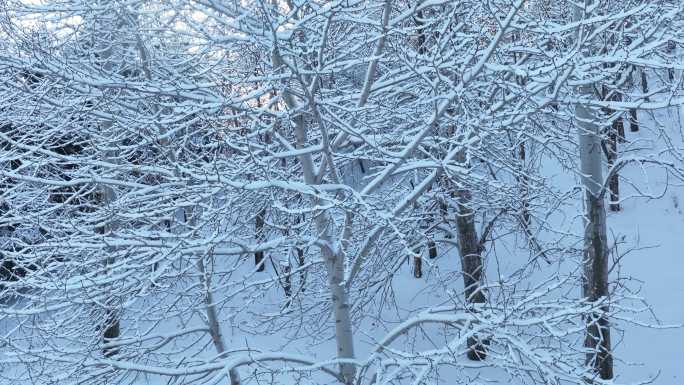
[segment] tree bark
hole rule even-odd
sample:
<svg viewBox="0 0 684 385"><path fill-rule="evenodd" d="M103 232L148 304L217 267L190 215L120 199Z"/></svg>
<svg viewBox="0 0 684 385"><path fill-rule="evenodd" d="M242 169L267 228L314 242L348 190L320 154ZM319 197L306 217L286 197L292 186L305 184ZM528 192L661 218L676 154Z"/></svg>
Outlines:
<svg viewBox="0 0 684 385"><path fill-rule="evenodd" d="M202 286L205 293L205 298L207 322L209 327L209 331L213 344L218 355L222 355L226 352L225 344L218 319L212 293L209 279L204 266L203 256L198 256L197 261L197 266ZM229 379L231 385L241 385L241 380L238 371L234 368L229 369Z"/></svg>
<svg viewBox="0 0 684 385"><path fill-rule="evenodd" d="M265 216L266 209L264 208L257 213L255 221L255 237L258 243L262 243L265 238L264 230ZM254 259L256 268L259 273L265 270L264 252L260 250L254 253Z"/></svg>
<svg viewBox="0 0 684 385"><path fill-rule="evenodd" d="M335 323L335 336L337 351L337 359L355 359L353 332L347 289L344 283L344 255L333 251L329 247L321 246L320 248L323 259L326 263L328 282ZM317 233L324 244L333 244L329 226L331 219L326 211L313 216ZM291 118L294 124L297 149L305 148L308 143L308 128L303 115L299 114ZM307 153L299 156L304 176L304 182L309 185L316 185L317 181L311 154ZM356 375L356 366L352 363L345 362L340 364L340 371L346 385L352 385ZM297 111L299 107L293 95L285 89L281 94L285 103L291 112ZM276 46L272 53L272 62L274 69L284 68L284 63ZM319 198L312 198L312 208L318 204Z"/></svg>
<svg viewBox="0 0 684 385"><path fill-rule="evenodd" d="M603 196L602 154L600 132L600 128L596 123L599 111L579 103L575 110L579 133L579 144L582 181L585 191L585 200L584 269L583 296L589 302L605 301L609 294L608 289L608 257L606 215ZM613 379L613 360L611 351L610 330L607 315L609 308L605 303L596 311L586 314L586 335L584 345L588 350L586 358L586 362L601 379ZM581 93L589 93L590 89L582 89Z"/></svg>
<svg viewBox="0 0 684 385"><path fill-rule="evenodd" d="M422 278L423 273L422 272L422 258L421 254L423 249L419 246L413 249L413 274L414 278Z"/></svg>
<svg viewBox="0 0 684 385"><path fill-rule="evenodd" d="M300 290L303 294L306 290L306 271L302 268L305 264L305 254L304 250L300 247L296 247L296 251L298 266L300 269L299 274L299 278Z"/></svg>
<svg viewBox="0 0 684 385"><path fill-rule="evenodd" d="M644 68L642 68L640 72L641 72L641 80L642 92L645 96L649 91L648 81L646 72ZM650 97L646 96L645 99L646 102L650 102Z"/></svg>
<svg viewBox="0 0 684 385"><path fill-rule="evenodd" d="M608 141L609 144L607 157L609 170L614 166L618 155L618 143L621 130L624 134L624 125L622 116L621 116L615 120L614 120L609 130ZM609 183L610 197L610 202L609 206L611 211L617 212L621 209L619 201L619 174L615 172L610 175Z"/></svg>
<svg viewBox="0 0 684 385"><path fill-rule="evenodd" d="M614 166L618 156L618 143L620 139L620 134L624 135L623 119L621 111L617 117L607 129L607 136L606 145L604 148L609 170ZM610 201L609 206L610 210L615 212L620 211L619 194L619 175L616 171L610 174L608 184L610 195ZM602 88L602 99L606 101L612 101L619 102L623 99L620 94L615 91L612 95L608 86L604 85ZM606 117L610 117L617 112L609 108L605 108L605 113Z"/></svg>
<svg viewBox="0 0 684 385"><path fill-rule="evenodd" d="M531 218L529 210L529 178L525 171L526 151L525 144L523 141L519 146L519 158L521 162L521 169L522 173L519 183L520 181L522 192L522 206L521 210L522 218L522 222L525 232L529 232L529 227L531 223Z"/></svg>
<svg viewBox="0 0 684 385"><path fill-rule="evenodd" d="M115 298L109 297L105 299L105 316L103 338L103 343L106 344L115 340L120 336L120 325L119 314ZM115 193L112 187L103 185L102 190L103 206L108 205L115 201L116 197ZM105 236L112 231L115 227L113 219L101 227L102 234ZM114 256L110 256L105 259L105 268L106 274L111 274L110 266L114 264L115 260ZM105 347L102 354L106 357L111 357L118 354L118 349ZM115 252L115 249L107 250L110 254Z"/></svg>
<svg viewBox="0 0 684 385"><path fill-rule="evenodd" d="M105 319L103 337L103 343L106 344L116 340L120 335L120 324L118 312L114 309L108 307L105 311ZM108 347L103 348L103 355L108 358L112 357L118 354L119 350L116 348ZM115 304L107 303L108 306L113 306Z"/></svg>
<svg viewBox="0 0 684 385"><path fill-rule="evenodd" d="M434 259L437 257L438 253L436 243L433 239L429 238L427 242L428 242L428 255L430 259Z"/></svg>
<svg viewBox="0 0 684 385"><path fill-rule="evenodd" d="M458 246L461 259L461 267L463 276L465 292L465 299L470 311L476 312L476 306L486 303L486 299L481 287L483 276L483 263L481 255L481 248L475 225L474 211L469 206L471 202L471 192L465 188L460 188L456 191L457 205L457 214L456 218L458 239ZM468 350L467 357L472 360L482 360L486 358L488 341L481 339L477 336L469 337L467 342ZM462 155L460 160L465 159Z"/></svg>
<svg viewBox="0 0 684 385"><path fill-rule="evenodd" d="M668 56L670 59L670 63L673 63L675 59L676 52L676 44L674 40L668 40L668 42L666 46L666 52ZM668 78L669 82L674 82L675 76L674 68L668 68L667 72L668 74Z"/></svg>
<svg viewBox="0 0 684 385"><path fill-rule="evenodd" d="M638 119L637 110L636 108L631 108L629 112L630 112L630 131L633 132L638 132L639 130L639 123Z"/></svg>
<svg viewBox="0 0 684 385"><path fill-rule="evenodd" d="M636 108L630 108L629 112L630 116L629 121L630 119L630 132L639 132L639 126L637 110ZM635 82L634 79L634 72L636 71L636 67L632 66L631 65L631 69L629 73L628 84L633 87Z"/></svg>

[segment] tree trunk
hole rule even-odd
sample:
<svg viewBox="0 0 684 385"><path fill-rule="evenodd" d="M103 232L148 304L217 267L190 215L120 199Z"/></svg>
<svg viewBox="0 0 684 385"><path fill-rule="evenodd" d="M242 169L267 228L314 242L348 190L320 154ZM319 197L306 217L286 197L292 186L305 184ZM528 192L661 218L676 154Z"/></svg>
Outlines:
<svg viewBox="0 0 684 385"><path fill-rule="evenodd" d="M107 345L120 337L120 327L119 312L117 308L117 302L115 298L110 297L105 299L105 319L103 325L103 344ZM118 349L104 346L103 351L103 355L108 358L118 354ZM109 267L114 263L114 257L106 258L106 268L107 274L111 274Z"/></svg>
<svg viewBox="0 0 684 385"><path fill-rule="evenodd" d="M641 72L641 79L642 93L646 95L649 91L647 76L646 72L644 68L642 68L640 72ZM650 97L646 96L645 99L646 102L650 102Z"/></svg>
<svg viewBox="0 0 684 385"><path fill-rule="evenodd" d="M525 144L523 141L519 146L519 156L521 163L521 169L522 173L519 183L520 181L522 192L522 206L521 210L522 218L522 222L525 232L529 232L529 227L531 223L531 218L529 210L529 178L525 171L526 151Z"/></svg>
<svg viewBox="0 0 684 385"><path fill-rule="evenodd" d="M290 263L288 262L282 265L283 285L284 292L285 296L288 301L292 296L292 284L291 273L292 269Z"/></svg>
<svg viewBox="0 0 684 385"><path fill-rule="evenodd" d="M430 259L434 259L437 257L438 253L436 243L433 239L429 238L427 242L428 242L428 255Z"/></svg>
<svg viewBox="0 0 684 385"><path fill-rule="evenodd" d="M116 300L115 298L109 297L105 299L105 318L104 322L103 343L107 344L117 339L120 335L120 323ZM102 186L102 206L110 205L116 198L115 192L111 186ZM116 226L112 219L109 222L102 225L101 230L103 235L107 236ZM110 266L114 264L115 260L114 256L110 256L105 259L105 270L107 275L111 274ZM111 357L118 354L118 349L104 347L103 351L104 357ZM116 250L112 248L106 251L112 254Z"/></svg>
<svg viewBox="0 0 684 385"><path fill-rule="evenodd" d="M457 201L457 215L456 220L457 224L458 246L460 255L465 289L465 299L470 308L469 311L476 311L475 307L486 302L485 294L481 289L481 284L483 277L483 263L481 255L481 249L475 225L474 213L469 206L471 199L471 192L465 188L461 188L456 191ZM468 338L468 358L472 360L482 360L486 358L488 341L482 340L476 336Z"/></svg>
<svg viewBox="0 0 684 385"><path fill-rule="evenodd" d="M639 126L637 110L636 108L630 108L629 112L630 116L629 121L630 119L630 132L639 132ZM635 70L636 72L636 67L632 66L630 71L627 84L631 87L635 86L634 75Z"/></svg>
<svg viewBox="0 0 684 385"><path fill-rule="evenodd" d="M299 275L300 285L300 290L302 293L306 291L306 273L305 271L302 267L304 266L305 262L304 250L302 248L298 247L296 249L298 265L300 269Z"/></svg>
<svg viewBox="0 0 684 385"><path fill-rule="evenodd" d="M579 145L582 180L585 191L585 202L584 267L583 295L588 302L605 301L608 296L608 255L606 221L606 215L602 193L603 180L602 169L602 155L600 129L596 124L598 113L595 109L579 104L576 108L576 116L579 132ZM607 314L609 310L608 305L602 305L598 312L592 312L586 315L586 336L584 345L588 350L586 362L600 378L607 380L613 378L613 361L611 351L610 332ZM581 92L586 93L591 92L589 87L582 87Z"/></svg>
<svg viewBox="0 0 684 385"><path fill-rule="evenodd" d="M255 223L255 231L256 239L258 243L262 243L265 238L264 230L265 216L266 209L264 208L257 213ZM255 252L254 255L255 265L258 272L261 272L265 270L264 252L260 250Z"/></svg>
<svg viewBox="0 0 684 385"><path fill-rule="evenodd" d="M220 324L217 315L210 283L209 278L204 267L203 256L198 256L197 261L197 266L199 273L201 283L205 294L205 298L207 322L209 327L209 331L213 344L218 355L223 355L226 351L222 333L220 329ZM229 379L231 385L241 385L241 380L238 371L234 368L229 369Z"/></svg>
<svg viewBox="0 0 684 385"><path fill-rule="evenodd" d="M604 148L609 170L614 166L618 156L618 144L621 133L624 134L623 119L621 111L607 130L607 136L606 145ZM609 181L610 200L609 207L611 211L620 211L619 196L619 175L616 171L610 174ZM612 101L619 102L623 99L620 94L616 92L611 95L609 87L604 85L602 91L602 99L605 101ZM605 112L606 117L610 117L617 112L612 109L606 107Z"/></svg>
<svg viewBox="0 0 684 385"><path fill-rule="evenodd" d="M347 289L343 283L345 270L344 265L344 255L333 251L329 247L321 246L321 254L326 264L328 280L328 288L330 292L335 324L335 336L337 351L337 359L355 359L353 332ZM329 226L331 219L327 212L322 212L314 215L314 221L317 233L324 244L333 244ZM296 148L301 149L306 147L308 143L308 128L302 115L297 115L292 119L294 124L296 141ZM305 183L311 185L317 185L313 160L310 153L299 155ZM340 371L346 385L353 384L356 374L356 366L352 363L340 363ZM297 111L299 106L292 94L285 90L281 93L285 103L290 111ZM278 50L274 49L272 53L272 60L274 68L282 68L284 64ZM318 199L314 198L311 202L313 207L319 204ZM387 10L387 19L389 14Z"/></svg>
<svg viewBox="0 0 684 385"><path fill-rule="evenodd" d="M10 257L6 255L3 251L10 251L16 225L12 223L0 225L0 255L0 296L5 288L2 282L7 281L14 281L24 275L25 271L21 266L17 266L16 262ZM10 217L10 206L0 194L0 218L6 215ZM9 190L13 188L14 184L12 180L8 178L4 178L0 187L3 190ZM20 167L21 162L17 161L10 161L10 168L13 172ZM11 129L11 125L0 126L0 132L3 132L7 129ZM9 150L9 146L3 145L3 150ZM0 301L4 298L0 297ZM5 244L3 240L7 241Z"/></svg>
<svg viewBox="0 0 684 385"><path fill-rule="evenodd" d="M676 44L674 40L668 40L668 42L665 50L667 54L671 64L674 62L676 53ZM668 78L669 82L674 82L675 76L674 68L668 68L667 72L668 74Z"/></svg>
<svg viewBox="0 0 684 385"><path fill-rule="evenodd" d="M625 143L626 141L624 125L624 113L622 113L620 117L618 122L615 123L616 126L615 126L618 138L617 137L618 143ZM622 97L618 96L617 98L622 101Z"/></svg>
<svg viewBox="0 0 684 385"><path fill-rule="evenodd" d="M414 278L422 278L423 273L422 272L422 257L421 255L422 251L420 246L417 247L413 249L413 274Z"/></svg>
<svg viewBox="0 0 684 385"><path fill-rule="evenodd" d="M630 112L630 131L633 132L638 132L639 130L639 124L638 120L637 109L635 108L631 108L629 112Z"/></svg>
<svg viewBox="0 0 684 385"><path fill-rule="evenodd" d="M335 322L335 332L337 347L337 357L343 359L353 359L355 356L353 335L350 308L346 287L343 283L344 279L344 261L341 255L332 253L327 249L323 253L324 258L327 262L329 280L328 285L331 293L331 297ZM345 385L352 385L356 374L356 367L350 363L341 363L340 367L342 375L345 381ZM318 226L319 230L323 230Z"/></svg>
<svg viewBox="0 0 684 385"><path fill-rule="evenodd" d="M611 128L609 129L608 142L609 142L607 159L609 169L614 166L618 155L618 143L621 130L624 134L623 119L621 115L620 117L613 121ZM619 174L615 172L610 175L609 183L610 197L610 202L609 206L611 211L617 212L621 209L619 201Z"/></svg>
<svg viewBox="0 0 684 385"><path fill-rule="evenodd" d="M118 313L116 309L107 308L105 311L105 319L103 337L103 343L106 344L116 340L120 335L120 323ZM119 350L114 347L105 347L103 350L103 355L108 358L112 357L118 354ZM115 304L108 303L109 306L113 306Z"/></svg>

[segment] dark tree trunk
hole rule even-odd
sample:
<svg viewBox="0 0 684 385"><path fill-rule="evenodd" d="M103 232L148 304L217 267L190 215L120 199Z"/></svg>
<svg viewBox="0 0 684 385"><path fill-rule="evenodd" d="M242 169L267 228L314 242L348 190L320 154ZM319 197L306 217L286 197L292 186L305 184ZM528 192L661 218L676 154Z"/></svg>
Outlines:
<svg viewBox="0 0 684 385"><path fill-rule="evenodd" d="M292 286L291 271L292 271L290 263L288 262L287 264L283 266L283 281L284 279L283 287L286 299L290 299L292 295Z"/></svg>
<svg viewBox="0 0 684 385"><path fill-rule="evenodd" d="M630 114L630 131L633 132L638 132L639 130L639 123L638 119L637 110L636 108L631 108L629 112Z"/></svg>
<svg viewBox="0 0 684 385"><path fill-rule="evenodd" d="M619 143L625 143L626 140L624 126L624 114L621 114L620 118L618 123L614 123L616 124L616 129L618 138L617 138ZM621 101L621 96L620 99Z"/></svg>
<svg viewBox="0 0 684 385"><path fill-rule="evenodd" d="M583 288L584 296L588 301L593 302L609 297L608 284L608 254L607 239L605 231L606 221L603 198L594 196L590 191L586 191L586 197L588 221L585 231L585 266L584 271L585 275ZM587 364L593 367L601 379L613 379L613 358L611 352L611 344L609 323L607 318L607 314L609 310L608 305L602 305L599 311L587 315L587 328L584 346L589 350L586 359Z"/></svg>
<svg viewBox="0 0 684 385"><path fill-rule="evenodd" d="M623 124L623 118L620 117L614 121L610 129L608 137L609 146L608 147L608 158L607 156L609 170L614 166L618 155L618 144L620 131L624 132ZM612 172L609 178L610 202L609 206L611 211L620 211L619 194L619 174L616 172Z"/></svg>
<svg viewBox="0 0 684 385"><path fill-rule="evenodd" d="M422 258L421 253L422 251L420 245L413 250L413 274L414 278L422 278L423 273L422 272Z"/></svg>
<svg viewBox="0 0 684 385"><path fill-rule="evenodd" d="M430 259L434 259L437 257L438 253L436 242L432 239L428 239L428 255Z"/></svg>
<svg viewBox="0 0 684 385"><path fill-rule="evenodd" d="M306 288L306 273L302 267L303 267L305 263L304 250L301 248L297 248L296 251L297 255L298 263L300 270L299 274L300 280L300 290L301 292L305 292Z"/></svg>
<svg viewBox="0 0 684 385"><path fill-rule="evenodd" d="M104 344L110 343L116 340L120 335L120 323L118 315L116 309L106 308L105 325L103 336L103 340ZM103 350L103 355L108 358L118 354L119 350L115 347L105 347Z"/></svg>
<svg viewBox="0 0 684 385"><path fill-rule="evenodd" d="M637 110L636 108L630 108L629 112L630 116L629 121L630 119L630 132L639 132L639 126ZM635 85L634 73L637 69L632 65L628 77L628 83L631 87Z"/></svg>
<svg viewBox="0 0 684 385"><path fill-rule="evenodd" d="M481 255L481 248L475 225L474 213L469 206L471 199L471 194L469 190L460 188L457 192L458 206L456 222L457 222L458 244L461 261L464 282L466 303L474 306L470 306L470 311L476 311L475 307L486 302L485 294L481 289L481 284L483 277L483 263ZM472 360L482 360L486 358L488 341L475 336L468 338L468 358Z"/></svg>
<svg viewBox="0 0 684 385"><path fill-rule="evenodd" d="M649 91L647 76L644 68L641 71L641 81L642 91L645 96ZM650 102L650 97L646 96L645 99L646 102Z"/></svg>
<svg viewBox="0 0 684 385"><path fill-rule="evenodd" d="M102 341L105 345L114 341L120 336L120 322L117 308L116 307L116 300L113 296L108 296L105 301L105 317L103 325L102 324L103 330ZM103 347L103 355L108 358L118 354L118 348ZM110 224L103 224L95 229L96 232L103 235L107 234L110 230ZM107 275L110 271L110 267L114 262L114 257L108 257L105 261L105 269ZM111 196L111 192L106 192L102 195L106 197Z"/></svg>
<svg viewBox="0 0 684 385"><path fill-rule="evenodd" d="M621 133L624 134L624 126L622 113L619 113L618 117L612 122L611 126L607 128L607 142L603 143L609 170L614 166L618 156L618 143ZM613 171L609 176L608 182L610 201L609 207L611 211L620 211L619 196L619 174ZM611 95L608 87L604 86L602 92L602 100L620 102L622 99L620 94L614 93ZM611 117L616 111L606 107L605 112L606 116Z"/></svg>
<svg viewBox="0 0 684 385"><path fill-rule="evenodd" d="M519 144L519 156L521 163L521 169L522 173L521 177L519 181L521 185L522 193L522 205L521 212L523 221L522 222L525 232L529 231L529 227L531 223L531 218L529 210L529 201L528 197L529 185L529 178L527 174L525 174L525 169L526 153L525 142Z"/></svg>
<svg viewBox="0 0 684 385"><path fill-rule="evenodd" d="M302 293L306 291L306 285L307 275L305 269L302 268L305 264L305 250L300 247L296 247L295 249L299 271L300 290ZM297 216L294 223L299 224L305 220L305 216Z"/></svg>
<svg viewBox="0 0 684 385"><path fill-rule="evenodd" d="M15 281L19 277L24 275L24 271L16 263L12 258L6 255L0 250L0 295L5 289L1 282L6 281ZM0 236L6 239L12 239L17 225L11 224L5 224L0 226ZM9 204L0 195L0 218L11 215L11 209ZM14 180L4 177L0 187L4 190L13 188L15 184ZM11 170L15 170L22 164L18 161L13 161L9 163ZM12 128L9 124L0 127L0 132L4 133ZM3 144L0 148L4 150L9 150L9 145ZM3 251L10 251L9 245L0 245L0 246L9 247Z"/></svg>
<svg viewBox="0 0 684 385"><path fill-rule="evenodd" d="M666 53L667 53L671 63L673 63L675 58L674 57L676 48L676 44L673 40L669 40L666 47ZM674 68L668 68L667 73L668 71L668 78L669 82L674 82L675 75Z"/></svg>
<svg viewBox="0 0 684 385"><path fill-rule="evenodd" d="M256 216L255 225L255 233L258 244L259 243L263 242L265 238L264 229L265 218L265 214L266 210L262 209ZM264 251L256 251L254 254L255 264L257 271L260 272L264 271L265 267L264 256Z"/></svg>

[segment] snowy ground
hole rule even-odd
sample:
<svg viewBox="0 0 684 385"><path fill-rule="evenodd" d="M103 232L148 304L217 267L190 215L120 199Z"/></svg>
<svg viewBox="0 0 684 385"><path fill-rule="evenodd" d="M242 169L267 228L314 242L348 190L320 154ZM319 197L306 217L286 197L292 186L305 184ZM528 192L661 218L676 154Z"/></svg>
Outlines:
<svg viewBox="0 0 684 385"><path fill-rule="evenodd" d="M642 281L642 291L640 295L645 298L662 324L684 324L684 260L682 254L684 247L684 187L676 185L670 177L669 183L663 171L649 170L647 181L639 167L631 167L623 174L643 186L650 185L650 193L663 196L658 199L634 198L624 201L622 212L609 214L608 219L609 231L617 237L624 236L626 244L620 248L626 250L631 247L635 249L624 260L623 273ZM627 327L622 340L615 340L618 353L626 360L616 364L616 372L632 382L654 377L654 383L660 385L679 385L684 383L684 328L659 330L637 327ZM670 111L657 113L656 117L673 125L669 127L679 149L683 147L683 138L678 134L677 121L682 122L681 117ZM626 194L636 194L635 190L624 185ZM627 132L628 137L638 138L639 134Z"/></svg>

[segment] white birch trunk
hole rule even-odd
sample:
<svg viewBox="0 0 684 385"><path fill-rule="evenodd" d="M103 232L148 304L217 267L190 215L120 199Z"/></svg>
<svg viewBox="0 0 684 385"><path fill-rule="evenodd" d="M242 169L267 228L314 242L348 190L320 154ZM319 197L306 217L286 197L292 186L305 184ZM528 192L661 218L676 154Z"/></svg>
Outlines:
<svg viewBox="0 0 684 385"><path fill-rule="evenodd" d="M603 196L603 173L601 137L601 128L599 124L600 111L581 102L576 105L575 114L579 137L580 171L585 192L584 243L584 271L583 296L589 302L605 301L608 294L608 256L606 214ZM592 368L593 375L605 380L613 378L613 361L611 352L610 331L607 317L608 305L604 303L598 312L592 312L586 315L586 334L584 346L588 349L586 364ZM587 84L576 88L580 97L594 98L593 86ZM584 17L582 9L575 8L574 17L577 22ZM583 39L583 30L579 29L578 40ZM585 0L585 7L590 6L593 0Z"/></svg>
<svg viewBox="0 0 684 385"><path fill-rule="evenodd" d="M196 265L198 269L202 286L205 292L206 313L211 339L216 351L219 356L221 356L226 352L225 344L218 319L211 289L210 281L204 266L203 256L198 256ZM238 370L234 368L229 370L230 385L240 385L241 381Z"/></svg>
<svg viewBox="0 0 684 385"><path fill-rule="evenodd" d="M327 247L321 247L321 254L326 263L328 283L335 322L335 332L337 351L337 358L342 359L355 359L353 331L346 287L343 283L344 279L344 259L342 253L336 253L330 248L334 243L330 234L331 221L326 212L315 216L315 224L318 235ZM317 184L315 170L311 155L307 153L299 156L302 166L305 184L313 185ZM302 115L293 118L297 143L296 148L304 148L308 140L308 134L306 124ZM352 363L343 363L339 366L346 385L352 385L357 370ZM290 111L298 111L298 106L293 96L288 91L282 91L282 97ZM285 65L276 47L272 55L273 68L278 69ZM318 202L314 201L311 205L315 206Z"/></svg>
<svg viewBox="0 0 684 385"><path fill-rule="evenodd" d="M603 197L602 153L600 131L600 127L595 123L598 111L580 104L576 108L576 117L579 129L580 159L583 185L585 189L585 196L584 273L583 294L587 301L593 302L605 299L608 295L608 255L605 205ZM587 323L587 333L584 346L592 351L587 354L587 361L602 379L611 379L613 375L609 325L605 314L609 310L607 305L603 305L599 314L589 313Z"/></svg>

